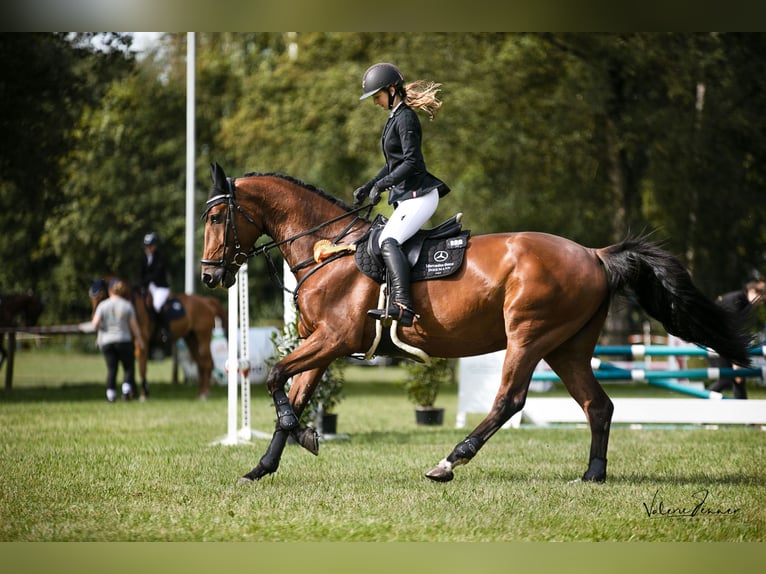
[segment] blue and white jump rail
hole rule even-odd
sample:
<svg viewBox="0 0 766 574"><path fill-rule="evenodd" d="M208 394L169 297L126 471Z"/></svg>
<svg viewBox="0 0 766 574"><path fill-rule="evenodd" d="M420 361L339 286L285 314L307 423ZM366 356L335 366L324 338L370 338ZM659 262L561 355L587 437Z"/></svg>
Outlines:
<svg viewBox="0 0 766 574"><path fill-rule="evenodd" d="M678 379L715 380L724 377L766 378L766 364L753 368L724 369L708 368L666 370L641 368L636 365L624 368L605 361L599 357L629 358L634 363L651 356L714 357L718 355L707 349L695 346L627 345L627 346L597 346L591 363L595 377L599 380L613 380L638 381L694 397L690 399L678 398L614 398L613 423L624 423L639 427L645 424L692 425L705 425L709 427L725 424L745 424L759 426L766 431L766 400L719 400L726 398L720 393L701 388L700 382L694 385L677 381ZM456 428L464 428L467 413L485 413L489 411L500 380L502 365L502 353L460 359L458 374L459 383ZM524 421L537 426L562 423L587 424L583 411L571 397L539 397L530 395L522 412L516 414L506 426L516 428ZM534 372L532 380L542 384L560 380L553 371L539 369ZM751 348L747 353L753 357L766 357L766 346Z"/></svg>

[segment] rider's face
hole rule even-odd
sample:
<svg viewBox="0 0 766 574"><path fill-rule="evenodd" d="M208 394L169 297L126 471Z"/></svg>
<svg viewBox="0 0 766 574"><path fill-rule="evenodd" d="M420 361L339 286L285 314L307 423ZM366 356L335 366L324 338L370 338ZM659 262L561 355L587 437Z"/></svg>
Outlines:
<svg viewBox="0 0 766 574"><path fill-rule="evenodd" d="M381 90L376 93L372 96L372 100L374 104L386 110L388 109L389 101L389 93L394 91L394 89L390 87L388 90Z"/></svg>

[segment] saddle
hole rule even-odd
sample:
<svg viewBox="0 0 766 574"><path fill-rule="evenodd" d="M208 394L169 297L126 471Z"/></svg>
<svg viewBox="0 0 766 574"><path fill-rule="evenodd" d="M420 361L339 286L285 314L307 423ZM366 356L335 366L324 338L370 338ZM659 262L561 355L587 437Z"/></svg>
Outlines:
<svg viewBox="0 0 766 574"><path fill-rule="evenodd" d="M462 230L462 212L433 228L421 230L403 244L402 249L411 266L411 282L447 277L455 273L461 268L471 230ZM362 273L381 284L386 281L386 270L380 254L378 238L388 220L384 215L378 215L367 232L355 244L355 263Z"/></svg>

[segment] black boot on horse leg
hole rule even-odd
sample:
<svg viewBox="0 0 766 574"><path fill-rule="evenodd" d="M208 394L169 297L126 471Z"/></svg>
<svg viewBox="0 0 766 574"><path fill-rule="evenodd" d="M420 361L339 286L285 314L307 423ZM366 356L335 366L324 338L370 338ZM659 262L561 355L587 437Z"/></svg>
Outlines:
<svg viewBox="0 0 766 574"><path fill-rule="evenodd" d="M266 452L255 467L249 472L239 479L238 485L245 485L257 480L269 474L275 473L279 466L280 460L289 436L289 432L277 427L273 435Z"/></svg>
<svg viewBox="0 0 766 574"><path fill-rule="evenodd" d="M440 461L437 465L424 474L426 477L437 482L450 482L454 477L453 468L458 465L467 464L476 454L485 442L479 436L469 436L458 444L448 456Z"/></svg>
<svg viewBox="0 0 766 574"><path fill-rule="evenodd" d="M386 238L381 245L381 255L387 270L390 286L390 303L387 309L376 309L368 311L368 315L378 320L388 317L398 321L402 326L411 326L416 315L413 309L410 284L410 265L397 240L393 238Z"/></svg>

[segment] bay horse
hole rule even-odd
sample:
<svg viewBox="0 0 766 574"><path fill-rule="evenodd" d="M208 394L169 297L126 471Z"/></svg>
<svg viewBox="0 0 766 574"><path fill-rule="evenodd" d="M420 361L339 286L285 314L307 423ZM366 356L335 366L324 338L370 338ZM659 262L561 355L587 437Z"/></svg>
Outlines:
<svg viewBox="0 0 766 574"><path fill-rule="evenodd" d="M0 294L0 328L31 327L36 325L43 310L44 306L40 298L32 292L26 293L16 293ZM7 356L7 351L5 348L5 331L0 330L0 368L4 363Z"/></svg>
<svg viewBox="0 0 766 574"><path fill-rule="evenodd" d="M227 332L228 316L219 300L215 297L192 294L171 294L168 299L169 304L174 297L183 305L184 315L169 321L169 328L172 341L184 340L198 369L198 397L204 400L208 397L213 364L210 346L216 318L220 318L224 332ZM136 311L137 319L145 344L144 349L136 348L141 384L140 399L148 398L149 388L147 374L147 366L150 349L150 340L155 328L154 314L149 312L150 301L147 292L137 287L129 287L128 299L132 302ZM99 303L108 296L107 287L114 276L106 277L92 281L89 293L93 312Z"/></svg>
<svg viewBox="0 0 766 574"><path fill-rule="evenodd" d="M455 467L469 462L502 425L523 408L535 365L543 358L561 379L565 387L584 412L592 432L588 465L581 481L606 481L607 451L613 405L591 371L591 358L614 295L631 290L641 306L673 335L709 348L739 364L748 365L747 342L731 316L700 292L679 260L646 237L630 238L609 247L589 248L558 236L536 232L479 234L469 239L462 268L449 278L412 283L412 294L419 317L410 327L398 327L398 336L405 343L435 357L455 358L505 350L500 386L489 414L444 458L424 474L429 479L442 482L453 480ZM353 243L363 236L371 224L341 202L313 186L281 174L248 174L240 178L227 178L221 166L211 165L212 189L206 207L201 279L206 286L228 288L235 283L237 270L253 254L266 254L272 246L279 249L296 277L301 345L272 367L266 382L277 412L277 425L267 450L256 466L239 480L244 485L276 471L289 434L314 455L318 454L318 441L313 429L301 427L298 419L322 375L334 359L369 350L376 334L376 321L368 317L366 310L379 307L379 284L359 271L353 257L337 257L316 265L311 252L318 241ZM273 242L253 248L261 234L271 237ZM283 387L290 377L294 378L288 396Z"/></svg>

